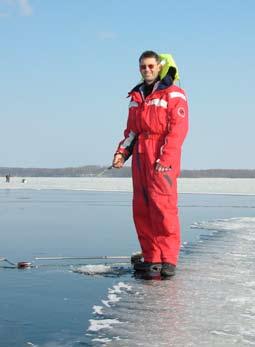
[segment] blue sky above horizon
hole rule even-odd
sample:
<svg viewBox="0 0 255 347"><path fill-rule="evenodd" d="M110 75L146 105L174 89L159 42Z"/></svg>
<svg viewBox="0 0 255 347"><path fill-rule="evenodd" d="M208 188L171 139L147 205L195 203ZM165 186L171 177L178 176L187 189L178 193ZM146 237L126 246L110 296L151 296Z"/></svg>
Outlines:
<svg viewBox="0 0 255 347"><path fill-rule="evenodd" d="M255 2L251 0L213 1L192 0L181 1L87 0L63 0L59 1L45 0L0 0L0 31L1 35L0 66L1 123L0 150L0 167L63 167L89 165L110 165L117 144L120 140L126 123L128 102L126 94L139 80L138 57L144 50L152 49L162 53L172 53L180 69L181 85L188 93L190 109L190 131L183 148L182 169L201 169L212 168L255 169L250 155L255 147L254 87L255 71Z"/></svg>

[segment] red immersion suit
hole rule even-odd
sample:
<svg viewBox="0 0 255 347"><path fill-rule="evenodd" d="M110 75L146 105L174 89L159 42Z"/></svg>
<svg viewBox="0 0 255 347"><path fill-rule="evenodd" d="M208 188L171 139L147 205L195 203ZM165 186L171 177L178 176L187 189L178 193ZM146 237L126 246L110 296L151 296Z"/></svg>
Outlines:
<svg viewBox="0 0 255 347"><path fill-rule="evenodd" d="M143 83L135 87L129 94L130 99L127 127L124 132L124 138L120 143L117 150L118 153L123 153L126 159L132 154L133 202L133 217L145 262L168 262L176 265L178 258L180 246L180 231L177 202L177 178L180 172L181 147L188 130L188 111L187 98L184 91L172 83L172 78L168 74L164 79L156 83L151 94L144 98L143 93ZM155 167L157 162L166 167L170 167L170 170L162 172L156 171Z"/></svg>

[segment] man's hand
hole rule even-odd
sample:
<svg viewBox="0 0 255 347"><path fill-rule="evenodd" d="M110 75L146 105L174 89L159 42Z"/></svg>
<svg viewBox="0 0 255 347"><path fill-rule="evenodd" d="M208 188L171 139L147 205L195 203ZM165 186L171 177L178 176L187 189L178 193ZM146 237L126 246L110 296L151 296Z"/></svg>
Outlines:
<svg viewBox="0 0 255 347"><path fill-rule="evenodd" d="M155 170L161 172L169 171L172 170L171 166L167 167L162 166L160 163L156 163L156 165Z"/></svg>
<svg viewBox="0 0 255 347"><path fill-rule="evenodd" d="M116 154L115 154L113 159L112 166L115 168L122 168L124 164L125 160L122 154L118 153Z"/></svg>

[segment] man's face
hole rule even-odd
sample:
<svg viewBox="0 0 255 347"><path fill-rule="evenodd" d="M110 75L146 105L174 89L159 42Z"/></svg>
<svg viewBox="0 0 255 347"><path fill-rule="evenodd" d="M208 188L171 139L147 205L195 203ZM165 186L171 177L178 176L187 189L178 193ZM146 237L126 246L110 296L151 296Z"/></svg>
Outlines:
<svg viewBox="0 0 255 347"><path fill-rule="evenodd" d="M145 58L141 60L140 65L140 71L143 78L146 83L149 84L153 83L155 81L159 74L161 66L154 57L150 58Z"/></svg>

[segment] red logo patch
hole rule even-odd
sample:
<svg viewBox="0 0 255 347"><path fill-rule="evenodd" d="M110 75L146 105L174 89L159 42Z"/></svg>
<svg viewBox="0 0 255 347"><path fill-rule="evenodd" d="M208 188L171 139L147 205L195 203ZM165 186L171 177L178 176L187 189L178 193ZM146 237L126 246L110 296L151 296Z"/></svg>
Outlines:
<svg viewBox="0 0 255 347"><path fill-rule="evenodd" d="M183 107L179 107L177 111L177 113L180 117L184 118L185 116L185 109Z"/></svg>

